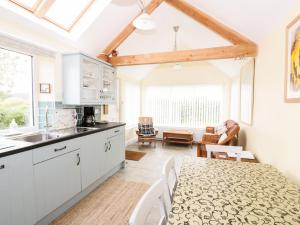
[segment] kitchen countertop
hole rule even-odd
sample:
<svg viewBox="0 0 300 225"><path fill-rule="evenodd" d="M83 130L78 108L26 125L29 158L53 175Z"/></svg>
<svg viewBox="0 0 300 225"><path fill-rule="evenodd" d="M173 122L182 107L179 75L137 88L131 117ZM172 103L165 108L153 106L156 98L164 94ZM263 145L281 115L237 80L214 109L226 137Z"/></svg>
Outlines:
<svg viewBox="0 0 300 225"><path fill-rule="evenodd" d="M84 136L103 131L107 130L126 125L125 123L119 122L110 122L106 124L100 124L98 123L93 127L94 129L79 133L68 134L60 137L43 141L33 143L29 142L13 140L8 138L3 142L9 146L14 146L12 147L8 147L0 150L0 158L3 157L31 150L35 148L41 147L52 144L72 139Z"/></svg>

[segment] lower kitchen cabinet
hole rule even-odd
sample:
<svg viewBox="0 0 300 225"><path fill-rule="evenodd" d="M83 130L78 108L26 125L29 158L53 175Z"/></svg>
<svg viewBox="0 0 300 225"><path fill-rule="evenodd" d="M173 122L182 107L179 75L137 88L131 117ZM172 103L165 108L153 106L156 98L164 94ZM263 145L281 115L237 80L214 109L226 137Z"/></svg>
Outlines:
<svg viewBox="0 0 300 225"><path fill-rule="evenodd" d="M44 217L70 199L81 191L81 180L80 165L81 161L80 154L80 149L58 156L34 165L35 190L36 194L36 205L38 217L38 221Z"/></svg>
<svg viewBox="0 0 300 225"><path fill-rule="evenodd" d="M102 153L104 150L104 136L102 132L98 132L100 133L95 133L81 138L81 156L82 160L81 169L82 185L82 189L86 188L97 180L103 175L102 170L102 165L105 161L103 157L102 158Z"/></svg>
<svg viewBox="0 0 300 225"><path fill-rule="evenodd" d="M34 202L33 170L32 161L32 151L26 151L28 152L21 153L14 155L6 157L0 158L0 225L32 225L35 223L36 217Z"/></svg>
<svg viewBox="0 0 300 225"><path fill-rule="evenodd" d="M106 159L103 161L102 168L102 173L104 174L106 173L115 167L122 162L125 161L125 132L124 127L119 127L114 129L103 132L104 136L104 149L102 158Z"/></svg>

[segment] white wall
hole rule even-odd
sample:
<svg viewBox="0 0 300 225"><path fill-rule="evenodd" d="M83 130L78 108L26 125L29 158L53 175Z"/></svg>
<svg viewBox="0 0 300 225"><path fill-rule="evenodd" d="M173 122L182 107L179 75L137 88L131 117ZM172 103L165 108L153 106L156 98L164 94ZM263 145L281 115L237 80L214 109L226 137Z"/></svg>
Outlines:
<svg viewBox="0 0 300 225"><path fill-rule="evenodd" d="M291 12L289 17L283 18L281 26L277 27L263 42L259 43L259 53L256 62L256 68L254 90L254 104L253 125L242 127L242 134L246 148L255 152L260 161L264 163L269 163L275 166L292 179L300 184L300 151L299 142L300 116L300 103L285 103L284 98L285 53L285 30L287 25L299 14L300 8L300 1L295 5L294 12Z"/></svg>

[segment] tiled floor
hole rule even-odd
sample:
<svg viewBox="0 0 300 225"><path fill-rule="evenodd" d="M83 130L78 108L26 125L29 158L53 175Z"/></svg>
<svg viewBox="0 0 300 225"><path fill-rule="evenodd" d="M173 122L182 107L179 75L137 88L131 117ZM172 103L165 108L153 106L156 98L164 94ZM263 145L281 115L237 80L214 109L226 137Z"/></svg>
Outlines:
<svg viewBox="0 0 300 225"><path fill-rule="evenodd" d="M163 164L170 156L174 156L177 170L179 170L183 157L187 155L190 156L196 156L196 146L190 147L191 146L169 144L162 146L161 142L158 142L156 147L150 146L146 144L144 145L133 144L126 147L126 149L136 151L142 151L148 153L139 161L135 161L127 160L126 165L124 169L119 171L115 176L119 176L126 180L145 183L151 184L161 177Z"/></svg>

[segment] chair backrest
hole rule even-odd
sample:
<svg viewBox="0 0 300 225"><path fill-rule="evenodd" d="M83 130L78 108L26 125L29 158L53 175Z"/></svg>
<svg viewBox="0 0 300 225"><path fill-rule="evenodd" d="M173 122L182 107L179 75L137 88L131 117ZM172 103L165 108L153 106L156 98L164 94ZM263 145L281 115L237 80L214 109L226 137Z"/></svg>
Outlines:
<svg viewBox="0 0 300 225"><path fill-rule="evenodd" d="M153 120L152 117L139 117L139 124L147 124L145 125L149 124L153 124Z"/></svg>
<svg viewBox="0 0 300 225"><path fill-rule="evenodd" d="M171 202L173 199L173 194L177 184L177 175L175 167L175 160L173 156L171 156L165 163L163 167L163 169L162 173L165 180L167 184L170 198ZM173 173L173 180L169 181L171 173Z"/></svg>
<svg viewBox="0 0 300 225"><path fill-rule="evenodd" d="M160 179L154 183L147 191L142 197L135 208L129 220L129 225L144 225L147 220L147 218L151 211L154 206L159 202L160 206L160 220L157 225L161 225L166 224L168 216L168 211L171 209L167 207L166 201L168 201L165 196L166 196L165 191L166 193L166 183L164 179Z"/></svg>

